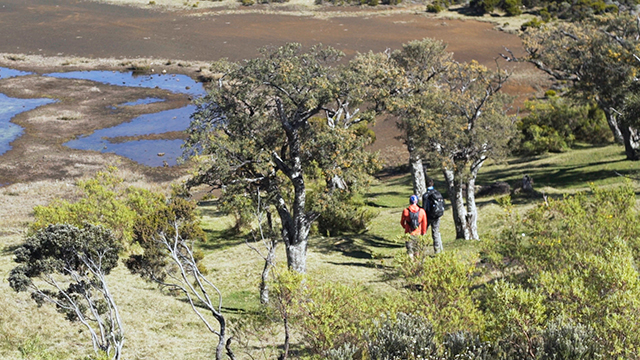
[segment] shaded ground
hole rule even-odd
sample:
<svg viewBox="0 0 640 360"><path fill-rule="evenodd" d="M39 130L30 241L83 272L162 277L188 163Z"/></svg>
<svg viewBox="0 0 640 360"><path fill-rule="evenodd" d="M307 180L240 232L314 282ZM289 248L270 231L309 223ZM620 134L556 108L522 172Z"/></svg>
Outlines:
<svg viewBox="0 0 640 360"><path fill-rule="evenodd" d="M383 11L367 10L366 15L358 16L357 8L347 8L348 16L336 8L330 9L336 17L323 18L304 16L283 9L282 14L261 14L254 11L228 13L199 10L161 11L75 0L4 0L0 12L0 54L0 65L40 73L84 69L104 69L123 70L131 66L141 66L181 73L197 78L207 63L222 58L237 60L256 56L258 47L296 41L308 46L318 43L334 46L349 55L359 52L396 49L407 41L429 37L443 40L458 61L476 60L491 67L495 66L494 60L505 46L517 53L521 52L520 41L517 36L496 30L487 22L437 19L421 13L388 14L389 8ZM186 97L152 89L136 89L110 86L87 81L39 78L35 76L0 80L0 91L12 97L50 97L58 102L18 116L13 121L26 129L24 135L12 143L12 149L0 157L0 184L52 179L75 178L102 168L107 164L118 164L145 174L155 181L169 180L185 173L181 168L148 168L114 155L68 149L61 144L77 136L126 121L146 112L155 112L184 105L189 101ZM377 141L372 150L381 150L383 159L392 164L406 161L406 149L393 137L397 135L393 121L381 121L376 124ZM506 90L520 96L520 101L535 92L534 86L541 79L524 64L509 65L515 80ZM166 98L167 102L134 107L115 115L106 109L110 105L147 96Z"/></svg>

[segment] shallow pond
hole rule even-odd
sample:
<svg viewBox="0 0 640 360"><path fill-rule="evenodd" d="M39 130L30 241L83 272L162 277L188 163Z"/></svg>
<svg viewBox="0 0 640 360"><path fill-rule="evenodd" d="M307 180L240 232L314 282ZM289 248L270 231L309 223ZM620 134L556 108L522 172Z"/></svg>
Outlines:
<svg viewBox="0 0 640 360"><path fill-rule="evenodd" d="M22 76L31 75L32 73L8 68L0 67L0 79L9 78L18 76Z"/></svg>
<svg viewBox="0 0 640 360"><path fill-rule="evenodd" d="M96 131L92 134L69 141L63 145L76 149L115 153L148 166L175 165L177 159L182 153L181 147L183 139L139 139L139 137L153 135L162 138L162 134L169 132L182 131L188 128L191 115L196 108L192 104L182 108L163 111L157 113L144 115L117 126ZM137 74L133 72L99 71L76 71L61 73L49 73L42 76L58 78L90 80L116 86L158 88L195 97L204 96L206 92L202 84L185 75L167 74ZM0 117L0 155L10 149L9 143L22 134L22 128L10 122L11 118L21 112L30 110L53 101L48 99L13 99L0 94ZM159 98L146 97L121 104L117 106L133 106L165 101ZM31 75L31 73L0 67L0 79L10 77Z"/></svg>
<svg viewBox="0 0 640 360"><path fill-rule="evenodd" d="M0 156L11 149L10 143L21 135L23 131L22 127L12 123L9 121L15 116L23 112L32 110L40 106L55 102L53 99L26 99L12 98L0 93Z"/></svg>
<svg viewBox="0 0 640 360"><path fill-rule="evenodd" d="M164 99L154 98L143 98L145 99L141 99L117 105L121 107L124 106L133 106L147 104L166 101Z"/></svg>
<svg viewBox="0 0 640 360"><path fill-rule="evenodd" d="M201 83L199 83L185 75L175 74L138 74L133 72L99 71L73 71L75 72L53 73L45 74L44 76L59 78L76 79L89 80L117 86L154 88L158 88L177 93L183 93L196 96L202 96L206 93Z"/></svg>
<svg viewBox="0 0 640 360"><path fill-rule="evenodd" d="M195 105L189 105L183 108L168 110L157 113L141 115L129 122L123 123L114 127L97 130L93 134L72 140L63 145L76 149L114 153L131 159L148 166L154 166L175 165L177 159L182 153L181 146L184 140L178 139L168 140L164 139L156 140L142 140L116 141L116 138L161 134L169 132L186 130L190 121L190 116L195 110Z"/></svg>

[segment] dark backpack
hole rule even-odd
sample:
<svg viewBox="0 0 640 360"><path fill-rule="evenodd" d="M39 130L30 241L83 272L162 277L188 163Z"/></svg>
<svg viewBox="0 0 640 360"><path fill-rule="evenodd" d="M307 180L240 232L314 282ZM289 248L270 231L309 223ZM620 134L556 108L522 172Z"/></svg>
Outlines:
<svg viewBox="0 0 640 360"><path fill-rule="evenodd" d="M410 220L409 224L412 231L418 228L420 225L419 217L420 211L414 212L413 212L410 210L409 210Z"/></svg>
<svg viewBox="0 0 640 360"><path fill-rule="evenodd" d="M434 219L440 218L444 212L444 199L441 193L434 189L428 191L423 198L423 205L429 219Z"/></svg>

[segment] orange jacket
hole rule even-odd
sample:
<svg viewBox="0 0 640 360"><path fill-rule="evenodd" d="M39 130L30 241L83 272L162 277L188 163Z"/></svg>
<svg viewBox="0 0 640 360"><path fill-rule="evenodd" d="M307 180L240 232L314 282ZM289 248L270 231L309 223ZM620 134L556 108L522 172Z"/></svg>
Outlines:
<svg viewBox="0 0 640 360"><path fill-rule="evenodd" d="M409 207L404 209L402 215L400 223L405 230L405 233L410 233L410 235L424 235L427 230L427 217L425 211L416 204L411 204ZM411 226L410 211L416 213L414 212L419 212L419 220L420 226L412 231Z"/></svg>

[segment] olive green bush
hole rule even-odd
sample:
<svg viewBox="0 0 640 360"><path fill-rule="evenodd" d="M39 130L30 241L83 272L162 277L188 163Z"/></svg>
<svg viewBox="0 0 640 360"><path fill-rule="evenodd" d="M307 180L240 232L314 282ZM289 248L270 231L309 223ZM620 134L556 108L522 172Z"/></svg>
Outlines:
<svg viewBox="0 0 640 360"><path fill-rule="evenodd" d="M45 206L35 206L34 211L35 220L29 227L30 234L51 224L64 223L80 226L85 223L104 226L112 231L126 251L129 247L133 238L133 227L137 219L151 213L164 203L165 199L163 195L132 186L125 186L122 178L116 175L116 167L110 167L106 170L98 172L92 179L77 181L78 199L69 201L57 199Z"/></svg>
<svg viewBox="0 0 640 360"><path fill-rule="evenodd" d="M592 188L590 193L581 193L558 200L550 199L521 217L507 206L507 225L501 236L489 246L495 255L486 257L504 274L504 279L488 287L483 298L483 306L488 317L488 333L495 339L508 339L529 354L541 354L545 343L543 336L544 329L559 318L593 327L594 339L598 339L607 358L633 358L640 348L640 281L638 269L640 223L636 206L635 190L629 185L617 188L605 189Z"/></svg>
<svg viewBox="0 0 640 360"><path fill-rule="evenodd" d="M341 346L345 343L359 344L363 342L365 332L372 327L376 318L388 312L393 313L398 309L402 302L382 296L373 296L363 285L334 283L314 284L309 283L305 296L309 300L300 304L301 321L298 326L305 336L305 340L311 349L318 353Z"/></svg>
<svg viewBox="0 0 640 360"><path fill-rule="evenodd" d="M398 265L399 275L406 281L408 288L415 289L407 294L407 302L403 311L410 313L421 312L432 324L440 340L447 333L463 330L474 332L480 331L484 325L484 319L476 304L471 292L474 281L473 275L475 270L474 264L459 259L455 251L441 253L435 256L423 250L430 246L429 235L418 238L418 251L411 257L404 253L397 256L395 260Z"/></svg>
<svg viewBox="0 0 640 360"><path fill-rule="evenodd" d="M606 143L612 141L611 134L603 112L593 105L581 106L575 105L563 98L556 95L554 91L549 90L544 99L525 102L525 111L529 112L516 123L521 134L514 145L516 153L525 154L540 154L546 152L561 152L569 150L577 141L598 144Z"/></svg>

